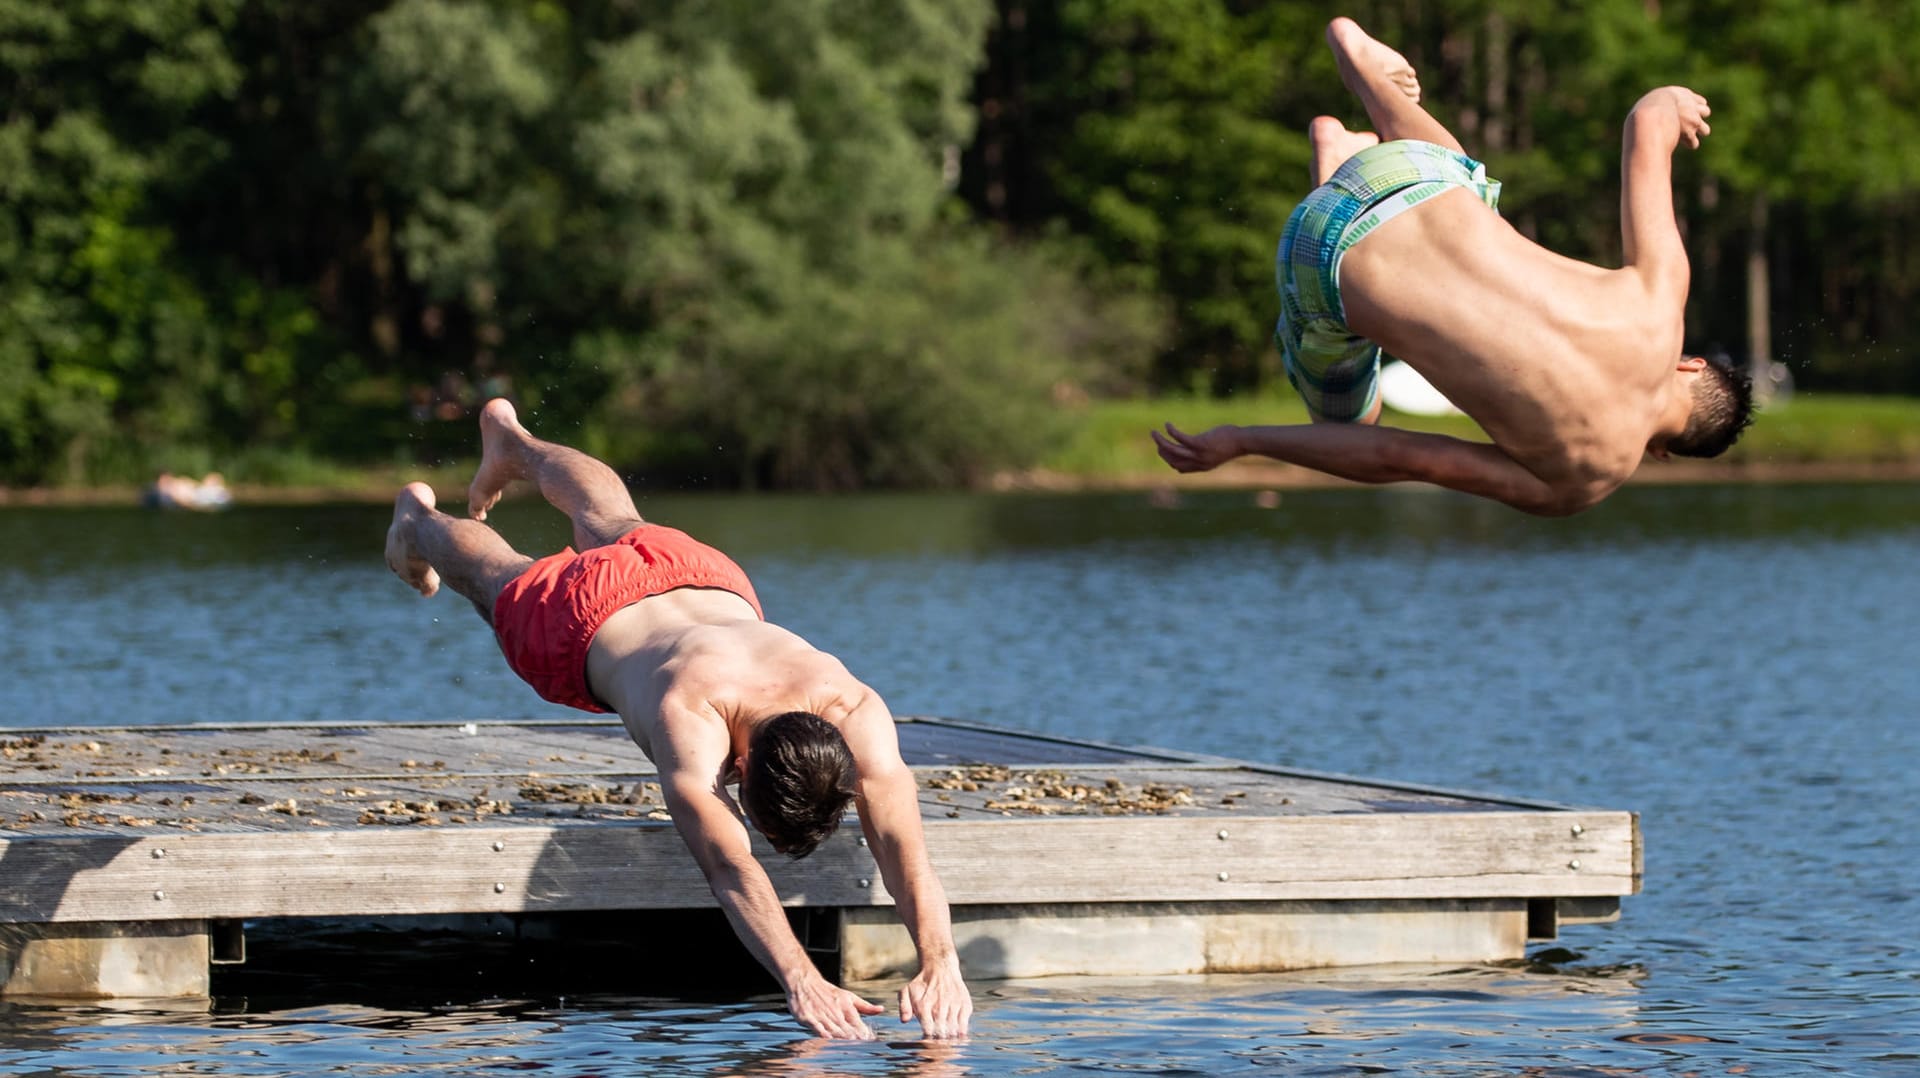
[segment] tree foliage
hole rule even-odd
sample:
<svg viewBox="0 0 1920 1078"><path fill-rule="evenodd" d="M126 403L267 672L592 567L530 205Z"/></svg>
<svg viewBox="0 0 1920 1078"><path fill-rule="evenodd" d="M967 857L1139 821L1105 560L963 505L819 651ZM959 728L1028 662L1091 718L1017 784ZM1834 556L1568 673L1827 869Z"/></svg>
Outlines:
<svg viewBox="0 0 1920 1078"><path fill-rule="evenodd" d="M263 442L366 455L439 440L487 392L512 392L553 426L633 467L674 461L732 482L825 485L954 482L1028 460L1047 446L1060 386L1138 367L1158 338L1158 311L1055 243L994 244L956 208L948 171L973 122L967 98L992 10L983 0L551 3L546 0L174 0L143 6L85 2L49 13L33 3L0 0L0 27L19 91L0 149L7 176L8 305L0 325L0 418L9 439L0 478L31 483L125 474L150 464L140 446L203 457Z"/></svg>
<svg viewBox="0 0 1920 1078"><path fill-rule="evenodd" d="M1086 393L1158 389L1240 391L1274 381L1272 251L1287 214L1307 189L1305 123L1320 112L1363 123L1323 47L1321 5L1228 0L386 0L0 0L0 483L82 482L256 459L259 448L365 460L471 451L470 408L488 393L512 393L549 428L633 468L729 483L828 486L962 482L1037 459ZM1714 99L1714 134L1700 154L1682 154L1676 187L1696 270L1691 336L1737 350L1750 334L1796 364L1802 385L1920 391L1920 258L1904 240L1920 222L1920 85L1906 45L1920 37L1920 5L1908 0L1602 0L1571 6L1493 0L1359 0L1349 10L1421 67L1427 103L1506 184L1502 208L1519 229L1560 252L1605 264L1618 258L1619 123L1646 87L1684 81Z"/></svg>

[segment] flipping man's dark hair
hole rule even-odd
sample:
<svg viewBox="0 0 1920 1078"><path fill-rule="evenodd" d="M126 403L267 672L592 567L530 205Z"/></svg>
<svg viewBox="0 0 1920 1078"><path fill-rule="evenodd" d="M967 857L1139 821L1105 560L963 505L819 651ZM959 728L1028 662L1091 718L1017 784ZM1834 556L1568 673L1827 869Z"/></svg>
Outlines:
<svg viewBox="0 0 1920 1078"><path fill-rule="evenodd" d="M1753 420L1754 403L1751 377L1723 354L1706 356L1707 366L1693 387L1694 406L1686 427L1680 434L1667 443L1666 450L1672 454L1694 457L1716 457L1730 448Z"/></svg>
<svg viewBox="0 0 1920 1078"><path fill-rule="evenodd" d="M748 817L776 849L797 859L810 853L838 827L854 792L855 765L851 752L839 730L816 714L804 711L782 713L762 723L749 741L746 773L742 781L741 800Z"/></svg>

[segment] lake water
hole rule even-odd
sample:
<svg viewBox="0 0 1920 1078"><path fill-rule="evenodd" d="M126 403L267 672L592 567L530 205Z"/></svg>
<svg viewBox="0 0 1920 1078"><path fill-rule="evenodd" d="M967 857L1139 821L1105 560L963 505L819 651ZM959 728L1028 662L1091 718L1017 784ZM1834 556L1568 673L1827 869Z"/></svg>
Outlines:
<svg viewBox="0 0 1920 1078"><path fill-rule="evenodd" d="M1430 490L1287 493L1270 509L1246 493L1208 493L1159 507L1144 496L652 497L642 511L724 547L751 572L771 617L839 655L901 713L942 715L1112 742L1155 744L1308 768L1640 811L1647 846L1645 887L1614 925L1575 926L1526 968L1394 969L1254 977L978 983L975 1035L962 1045L925 1046L887 1017L878 1044L805 1042L775 995L726 989L678 992L639 948L568 957L424 936L385 949L310 943L297 971L222 970L211 1013L0 1006L0 1074L456 1074L530 1070L556 1075L1021 1075L1054 1073L1524 1075L1920 1074L1920 849L1913 779L1920 743L1920 489L1899 485L1632 488L1574 520L1544 521ZM239 509L213 518L102 509L0 510L0 725L562 717L507 673L483 623L456 597L419 601L380 565L383 509ZM563 521L537 502L509 501L494 516L515 545L542 554L567 541Z"/></svg>

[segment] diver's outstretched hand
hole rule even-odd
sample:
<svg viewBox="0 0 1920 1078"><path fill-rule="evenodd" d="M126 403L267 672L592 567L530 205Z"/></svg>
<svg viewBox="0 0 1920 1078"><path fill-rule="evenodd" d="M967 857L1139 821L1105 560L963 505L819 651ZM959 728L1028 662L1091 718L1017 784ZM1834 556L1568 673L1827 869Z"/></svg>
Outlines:
<svg viewBox="0 0 1920 1078"><path fill-rule="evenodd" d="M1210 470L1244 453L1241 441L1241 428L1225 424L1199 434L1187 434L1167 422L1164 434L1158 430L1150 432L1161 457L1169 466L1184 474Z"/></svg>
<svg viewBox="0 0 1920 1078"><path fill-rule="evenodd" d="M875 1036L863 1017L882 1013L884 1008L853 993L827 982L824 978L816 976L806 979L788 991L788 1005L792 1014L818 1036L837 1039L872 1040Z"/></svg>
<svg viewBox="0 0 1920 1078"><path fill-rule="evenodd" d="M919 1021L927 1039L945 1039L961 1037L967 1034L973 1007L971 998L962 977L957 959L927 967L899 990L900 1018L902 1022Z"/></svg>

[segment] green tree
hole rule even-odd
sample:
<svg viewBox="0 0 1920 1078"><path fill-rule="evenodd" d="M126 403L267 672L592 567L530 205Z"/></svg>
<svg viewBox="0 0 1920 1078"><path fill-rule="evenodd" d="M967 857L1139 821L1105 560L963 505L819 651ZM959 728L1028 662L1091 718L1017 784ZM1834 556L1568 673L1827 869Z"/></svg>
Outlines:
<svg viewBox="0 0 1920 1078"><path fill-rule="evenodd" d="M941 167L969 133L965 96L987 16L984 5L963 0L916 0L886 4L663 3L640 15L616 4L569 13L535 4L477 21L466 8L433 0L404 0L371 23L379 44L351 101L389 99L411 86L420 110L360 134L355 158L390 199L404 276L432 302L466 303L477 321L504 328L492 336L505 352L552 356L524 386L551 414L581 420L586 443L627 463L674 450L689 460L722 452L731 480L822 486L953 481L1039 453L1050 425L1034 418L1090 351L1080 339L1037 333L1016 304L1036 292L1074 311L1100 309L1152 342L1153 313L1083 286L1047 254L995 250L941 210L952 201ZM479 69L462 92L419 92L426 68ZM494 59L451 66L431 48ZM1095 351L1106 358L1120 350L1109 333ZM983 406L988 389L1001 394L1001 408Z"/></svg>
<svg viewBox="0 0 1920 1078"><path fill-rule="evenodd" d="M1894 274L1901 252L1873 241L1892 234L1869 224L1871 217L1908 207L1920 185L1920 118L1913 106L1920 98L1920 85L1907 44L1920 38L1920 7L1903 0L1858 0L1840 5L1804 0L1769 0L1758 5L1696 0L1662 13L1686 39L1710 44L1693 58L1693 81L1721 106L1714 115L1712 174L1719 205L1718 234L1741 250L1745 345L1756 368L1770 362L1775 352L1774 308L1795 298L1779 295L1775 262L1812 264L1824 291L1840 291L1834 273L1859 256ZM1804 309L1791 322L1789 345L1811 345L1809 328L1827 343L1806 348L1832 366L1864 352L1867 365L1881 365L1887 357L1868 340L1870 323L1862 313L1830 309L1818 320ZM1780 217L1800 218L1798 228L1780 229ZM1835 229L1842 220L1861 227ZM1853 376L1875 378L1870 368Z"/></svg>
<svg viewBox="0 0 1920 1078"><path fill-rule="evenodd" d="M967 92L991 11L985 0L747 3L508 0L83 0L60 7L0 0L0 49L12 90L1 131L0 479L15 482L133 476L170 455L202 461L260 446L386 457L405 440L430 455L456 424L409 422L409 396L444 380L505 387L634 467L676 447L728 447L733 479L824 484L949 481L1038 452L1059 386L1134 364L1158 331L1153 304L1131 301L1058 245L992 245L953 208L951 165L971 131ZM1061 334L1019 306L1037 297L1054 306Z"/></svg>
<svg viewBox="0 0 1920 1078"><path fill-rule="evenodd" d="M1307 189L1306 110L1290 107L1302 101L1335 101L1338 79L1318 43L1320 16L1305 5L1231 5L1212 0L1070 0L1052 14L1025 3L1003 4L1003 56L1017 56L1027 73L1022 86L990 101L992 111L1025 129L1027 148L1053 147L1030 178L1053 187L1051 198L1016 192L1013 197L1047 212L1055 208L1131 283L1169 296L1177 311L1177 332L1157 372L1161 384L1186 385L1191 372L1215 390L1254 385L1278 368L1265 343L1272 328L1272 251L1289 211ZM1011 151L990 143L990 157L997 162ZM1332 92L1304 89L1332 79Z"/></svg>
<svg viewBox="0 0 1920 1078"><path fill-rule="evenodd" d="M59 6L4 0L0 4L0 62L7 104L0 142L0 480L77 481L102 474L135 475L169 454L204 460L213 447L262 432L290 385L290 355L305 346L317 323L284 294L200 265L181 245L166 216L172 192L190 184L220 149L197 126L202 116L233 101L243 76L223 44L240 0L163 0L134 6L94 0Z"/></svg>

